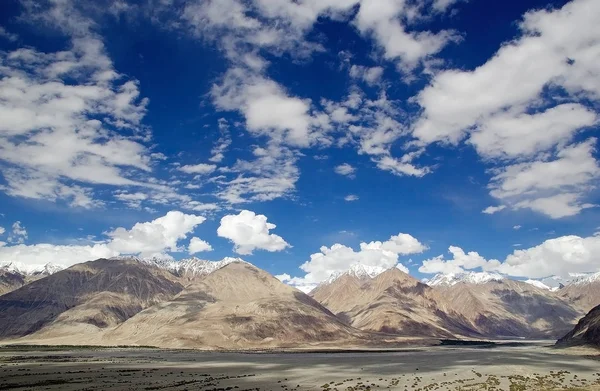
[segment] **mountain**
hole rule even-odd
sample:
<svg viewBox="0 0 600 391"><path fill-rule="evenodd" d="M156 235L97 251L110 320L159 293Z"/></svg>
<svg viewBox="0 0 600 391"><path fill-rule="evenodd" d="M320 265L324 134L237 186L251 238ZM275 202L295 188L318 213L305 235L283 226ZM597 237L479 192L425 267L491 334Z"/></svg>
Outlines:
<svg viewBox="0 0 600 391"><path fill-rule="evenodd" d="M429 283L448 301L452 303L451 308L468 322L468 326L482 335L492 338L551 338L564 334L583 313L557 294L548 290L526 282L513 280L491 273L469 272L465 273L434 277Z"/></svg>
<svg viewBox="0 0 600 391"><path fill-rule="evenodd" d="M0 297L0 339L15 338L33 334L37 337L44 338L81 334L87 337L93 332L97 332L117 325L145 308L157 303L172 298L184 288L173 275L162 269L131 260L114 260L100 259L95 261L78 264L41 279L34 281Z"/></svg>
<svg viewBox="0 0 600 391"><path fill-rule="evenodd" d="M600 305L591 310L587 315L580 320L573 330L557 341L557 345L562 346L585 345L591 345L600 347Z"/></svg>
<svg viewBox="0 0 600 391"><path fill-rule="evenodd" d="M332 273L331 276L322 284L330 284L342 277L347 275L350 276L355 277L360 280L367 280L373 278L387 270L386 268L375 266L370 266L358 263L352 265L347 271L341 272Z"/></svg>
<svg viewBox="0 0 600 391"><path fill-rule="evenodd" d="M225 348L229 349L307 346L311 344L332 342L339 346L361 338L360 332L344 324L327 309L305 294L281 282L266 272L246 263L233 262L207 275L200 280L189 285L171 300L158 304L139 313L106 334L104 338L112 343L130 343L171 347Z"/></svg>
<svg viewBox="0 0 600 391"><path fill-rule="evenodd" d="M10 292L38 279L46 277L55 273L63 269L62 267L50 263L39 266L30 266L15 262L0 262L0 295Z"/></svg>
<svg viewBox="0 0 600 391"><path fill-rule="evenodd" d="M558 295L565 300L571 303L584 314L588 312L593 308L600 305L600 272L577 276L568 282L568 284L561 289L557 291Z"/></svg>
<svg viewBox="0 0 600 391"><path fill-rule="evenodd" d="M430 286L453 286L460 283L483 284L492 281L500 281L505 280L503 276L497 273L477 272L466 272L462 273L437 274L432 279L423 281Z"/></svg>
<svg viewBox="0 0 600 391"><path fill-rule="evenodd" d="M458 314L451 313L451 305L434 288L420 282L397 268L392 268L372 278L360 278L352 274L347 273L331 282L322 284L310 293L312 297L354 327L364 330L408 336L452 337L456 335L471 335L476 334L473 330L466 326Z"/></svg>

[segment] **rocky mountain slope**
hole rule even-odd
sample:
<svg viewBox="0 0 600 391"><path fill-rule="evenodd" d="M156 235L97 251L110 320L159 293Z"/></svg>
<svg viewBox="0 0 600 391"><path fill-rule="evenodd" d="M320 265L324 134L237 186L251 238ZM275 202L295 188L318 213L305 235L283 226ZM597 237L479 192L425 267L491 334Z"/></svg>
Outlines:
<svg viewBox="0 0 600 391"><path fill-rule="evenodd" d="M392 268L372 278L360 278L350 273L338 277L333 282L322 284L311 292L311 296L351 325L362 330L388 333L409 336L452 337L456 335L476 335L475 330L469 328L459 314L453 313L450 304L435 290L396 268Z"/></svg>
<svg viewBox="0 0 600 391"><path fill-rule="evenodd" d="M363 338L361 333L344 324L328 310L307 295L281 282L266 272L246 263L234 262L211 273L199 281L188 286L179 294L171 300L158 304L139 313L105 335L105 340L115 343L133 342L138 344L177 347L230 348L310 346L310 344L331 342L344 345Z"/></svg>
<svg viewBox="0 0 600 391"><path fill-rule="evenodd" d="M529 283L509 279L497 274L469 272L467 273L434 277L429 283L451 304L452 309L468 322L468 326L486 337L501 338L556 338L570 329L576 319L582 315L580 311L558 295L546 289L541 288Z"/></svg>
<svg viewBox="0 0 600 391"><path fill-rule="evenodd" d="M46 277L55 273L63 269L62 267L49 263L42 266L35 266L33 267L14 262L0 262L0 295L10 292L38 279Z"/></svg>
<svg viewBox="0 0 600 391"><path fill-rule="evenodd" d="M16 338L32 334L47 337L80 333L89 333L115 326L142 310L158 302L170 299L184 288L173 275L161 269L148 266L136 261L99 259L95 261L79 264L23 286L0 297L0 339Z"/></svg>
<svg viewBox="0 0 600 391"><path fill-rule="evenodd" d="M573 279L565 286L561 289L557 290L557 294L564 300L573 304L576 308L584 313L588 312L593 308L600 305L600 272L596 273L580 276Z"/></svg>
<svg viewBox="0 0 600 391"><path fill-rule="evenodd" d="M587 315L580 320L573 330L557 341L557 345L561 346L590 345L600 347L600 306L597 306L590 311Z"/></svg>

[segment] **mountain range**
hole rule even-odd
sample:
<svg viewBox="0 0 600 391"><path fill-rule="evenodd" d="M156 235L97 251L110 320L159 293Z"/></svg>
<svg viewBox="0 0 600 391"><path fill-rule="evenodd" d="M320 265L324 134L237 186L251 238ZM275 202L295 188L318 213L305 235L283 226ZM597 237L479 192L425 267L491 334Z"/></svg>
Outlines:
<svg viewBox="0 0 600 391"><path fill-rule="evenodd" d="M345 272L333 275L308 294L284 284L266 272L238 258L228 258L215 262L194 258L176 261L155 258L119 257L82 263L63 270L52 265L27 269L19 265L7 264L0 266L2 286L6 293L0 295L0 340L28 343L123 345L127 344L216 349L229 349L322 346L390 346L406 342L406 338L558 338L564 335L593 307L600 304L600 273L578 278L561 289L552 289L528 282L512 280L497 274L475 272L437 276L427 281L420 281L396 268L384 269L355 265Z"/></svg>

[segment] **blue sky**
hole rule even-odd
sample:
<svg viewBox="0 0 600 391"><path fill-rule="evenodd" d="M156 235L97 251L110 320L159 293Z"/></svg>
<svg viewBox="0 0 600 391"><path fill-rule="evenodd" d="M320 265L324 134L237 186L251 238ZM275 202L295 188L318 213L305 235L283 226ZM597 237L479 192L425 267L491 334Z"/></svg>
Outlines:
<svg viewBox="0 0 600 391"><path fill-rule="evenodd" d="M496 2L441 0L301 0L189 0L104 1L88 3L59 0L39 2L6 0L0 6L0 163L2 170L0 201L1 261L72 263L115 253L168 254L178 259L189 256L189 239L195 237L210 244L212 251L195 253L198 257L215 260L237 255L275 274L289 274L295 285L318 283L325 275L348 267L355 261L388 268L398 262L419 279L440 271L487 270L530 279L598 270L598 184L600 174L596 141L600 95L600 54L599 4L593 0ZM217 232L229 214L232 226ZM141 247L137 250L123 244L127 238ZM379 242L361 252L360 243ZM160 221L170 210L182 213ZM465 251L448 254L450 245ZM336 251L319 251L339 243Z"/></svg>

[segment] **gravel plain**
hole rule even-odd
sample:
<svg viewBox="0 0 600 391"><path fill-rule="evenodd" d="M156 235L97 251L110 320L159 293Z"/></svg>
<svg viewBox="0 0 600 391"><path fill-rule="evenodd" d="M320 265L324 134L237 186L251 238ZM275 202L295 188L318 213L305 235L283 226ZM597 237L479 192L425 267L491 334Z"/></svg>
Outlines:
<svg viewBox="0 0 600 391"><path fill-rule="evenodd" d="M566 389L577 390L600 390L600 351L557 350L540 343L519 346L471 347L439 346L383 352L317 352L255 353L207 352L192 350L169 350L151 349L6 347L0 348L0 390L286 390L373 390L377 389L410 390L542 390Z"/></svg>

